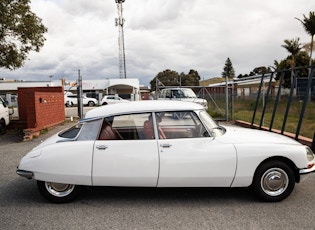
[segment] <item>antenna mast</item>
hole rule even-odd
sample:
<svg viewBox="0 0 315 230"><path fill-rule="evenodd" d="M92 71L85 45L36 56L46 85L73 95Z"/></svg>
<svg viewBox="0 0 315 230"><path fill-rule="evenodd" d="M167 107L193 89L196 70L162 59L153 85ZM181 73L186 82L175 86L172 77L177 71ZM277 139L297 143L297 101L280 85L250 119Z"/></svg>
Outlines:
<svg viewBox="0 0 315 230"><path fill-rule="evenodd" d="M118 26L119 34L118 40L119 52L119 77L122 78L126 78L126 67L125 54L124 35L124 28L123 30L124 23L123 12L123 8L122 3L126 2L124 1L126 0L115 0L115 1L117 5L118 14L118 18L115 18L115 25Z"/></svg>

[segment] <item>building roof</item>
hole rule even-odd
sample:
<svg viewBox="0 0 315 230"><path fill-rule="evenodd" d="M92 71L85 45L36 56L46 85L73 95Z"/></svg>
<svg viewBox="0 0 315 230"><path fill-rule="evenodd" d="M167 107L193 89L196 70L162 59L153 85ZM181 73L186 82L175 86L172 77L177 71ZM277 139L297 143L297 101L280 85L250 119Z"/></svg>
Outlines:
<svg viewBox="0 0 315 230"><path fill-rule="evenodd" d="M228 85L235 84L237 84L237 86L243 86L243 87L247 86L260 85L261 81L262 75L254 75L256 76L252 76L244 78L234 78L233 81L228 81ZM216 87L225 86L227 82L223 81L222 82L213 84L210 84L209 87ZM264 84L269 83L271 75L272 74L265 74L264 77ZM276 82L275 78L273 78L272 80L272 84Z"/></svg>
<svg viewBox="0 0 315 230"><path fill-rule="evenodd" d="M125 87L129 88L131 87L139 89L140 88L139 83L139 79L136 79L128 78L126 79L115 79L93 80L83 80L82 82L82 86L83 90L103 90L110 87L116 86L120 86L120 88L124 88ZM25 87L41 87L58 86L62 86L62 84L61 80L57 81L51 81L53 82L47 81L1 81L0 84L0 91L17 91L18 88ZM65 84L65 90L69 90L74 89L78 86L77 85L76 81L66 81Z"/></svg>
<svg viewBox="0 0 315 230"><path fill-rule="evenodd" d="M15 91L19 88L24 87L40 87L57 86L61 86L61 82L60 85L54 85L53 82L48 81L44 81L30 82L22 81L16 82L18 81L10 81L6 82L0 82L0 91Z"/></svg>
<svg viewBox="0 0 315 230"><path fill-rule="evenodd" d="M114 86L118 86L118 85L122 87L124 86L127 87L131 87L139 89L140 88L139 83L139 79L132 78L128 78L126 79L114 79L94 80L82 80L82 86L83 90L103 90ZM71 88L76 87L77 83L76 81L66 81L65 84L65 90L71 90Z"/></svg>

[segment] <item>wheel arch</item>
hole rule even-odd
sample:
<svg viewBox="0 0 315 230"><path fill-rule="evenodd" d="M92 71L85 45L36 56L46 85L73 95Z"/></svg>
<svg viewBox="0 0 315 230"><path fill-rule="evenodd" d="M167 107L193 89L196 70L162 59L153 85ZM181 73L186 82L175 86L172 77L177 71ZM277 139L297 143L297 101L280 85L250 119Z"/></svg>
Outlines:
<svg viewBox="0 0 315 230"><path fill-rule="evenodd" d="M295 179L297 184L298 183L300 182L300 175L296 166L292 160L288 158L281 156L274 156L266 159L259 164L255 170L254 177L253 175L253 180L254 180L256 174L258 169L262 165L268 162L277 161L278 161L282 162L286 164L291 168L294 173ZM251 182L253 183L253 181Z"/></svg>

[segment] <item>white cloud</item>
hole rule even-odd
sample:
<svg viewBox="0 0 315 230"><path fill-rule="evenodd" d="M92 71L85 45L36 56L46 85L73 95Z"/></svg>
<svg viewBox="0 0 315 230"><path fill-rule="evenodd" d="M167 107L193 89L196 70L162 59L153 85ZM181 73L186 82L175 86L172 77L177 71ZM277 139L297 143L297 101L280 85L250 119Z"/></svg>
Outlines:
<svg viewBox="0 0 315 230"><path fill-rule="evenodd" d="M303 43L309 42L310 38L295 17L302 17L315 9L315 2L307 0L281 0L275 1L267 0L263 1L253 0L223 0L219 1L209 0L126 0L124 5L127 78L139 77L141 83L148 85L158 72L168 69L186 73L191 69L197 70L203 79L220 76L227 57L230 57L237 74L244 74L259 66L266 66L273 65L274 60L281 60L288 55L282 47L283 40L299 37ZM47 80L48 75L53 75L56 80L62 77L74 80L77 76L77 70L80 69L84 79L118 78L118 30L114 24L114 20L117 15L117 8L114 0L96 0L92 1L80 0L73 1L67 0L33 0L31 4L32 10L43 19L43 23L48 27L47 40L40 53L32 52L24 67L16 71L0 70L0 77L8 77L17 79L38 80Z"/></svg>

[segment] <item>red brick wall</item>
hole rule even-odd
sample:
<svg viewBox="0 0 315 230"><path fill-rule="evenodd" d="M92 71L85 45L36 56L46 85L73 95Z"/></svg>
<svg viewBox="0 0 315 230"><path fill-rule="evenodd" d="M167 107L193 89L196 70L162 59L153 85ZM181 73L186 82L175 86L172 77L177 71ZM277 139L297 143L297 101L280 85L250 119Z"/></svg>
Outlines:
<svg viewBox="0 0 315 230"><path fill-rule="evenodd" d="M18 88L18 100L19 118L21 123L25 124L25 128L28 129L41 130L63 122L65 119L64 94L62 87L31 87L29 88Z"/></svg>

